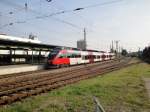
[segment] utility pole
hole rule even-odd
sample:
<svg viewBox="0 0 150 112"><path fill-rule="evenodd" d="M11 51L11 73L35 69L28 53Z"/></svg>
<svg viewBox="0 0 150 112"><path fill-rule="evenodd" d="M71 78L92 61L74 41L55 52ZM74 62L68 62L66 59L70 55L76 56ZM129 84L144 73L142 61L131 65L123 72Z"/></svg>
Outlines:
<svg viewBox="0 0 150 112"><path fill-rule="evenodd" d="M115 41L116 47L116 54L118 58L118 56L119 44L119 40L117 40Z"/></svg>
<svg viewBox="0 0 150 112"><path fill-rule="evenodd" d="M118 47L119 41L117 40L115 41L116 47L116 51L118 54Z"/></svg>
<svg viewBox="0 0 150 112"><path fill-rule="evenodd" d="M85 45L84 46L85 51L87 47L86 38L86 29L84 27L84 43Z"/></svg>
<svg viewBox="0 0 150 112"><path fill-rule="evenodd" d="M112 39L112 52L114 52L114 44Z"/></svg>
<svg viewBox="0 0 150 112"><path fill-rule="evenodd" d="M119 46L119 60L121 57L121 46Z"/></svg>

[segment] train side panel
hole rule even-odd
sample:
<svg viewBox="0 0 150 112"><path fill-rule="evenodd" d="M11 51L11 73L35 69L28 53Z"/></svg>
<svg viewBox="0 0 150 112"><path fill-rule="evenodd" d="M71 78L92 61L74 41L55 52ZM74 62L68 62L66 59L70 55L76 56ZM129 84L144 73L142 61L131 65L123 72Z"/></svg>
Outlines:
<svg viewBox="0 0 150 112"><path fill-rule="evenodd" d="M48 61L49 65L54 65L58 66L65 65L73 65L84 64L98 62L103 61L110 60L115 58L115 54L114 53L104 52L98 52L88 51L72 50L61 50L57 52L57 56L55 53L55 51L51 54L55 54L54 58L50 58Z"/></svg>
<svg viewBox="0 0 150 112"><path fill-rule="evenodd" d="M87 57L88 57L88 52L86 51L81 51L81 64L89 63L89 61Z"/></svg>
<svg viewBox="0 0 150 112"><path fill-rule="evenodd" d="M76 51L71 50L67 51L70 52L68 53L72 55L69 57L68 57L70 60L70 65L82 64L81 63L81 52L80 51Z"/></svg>

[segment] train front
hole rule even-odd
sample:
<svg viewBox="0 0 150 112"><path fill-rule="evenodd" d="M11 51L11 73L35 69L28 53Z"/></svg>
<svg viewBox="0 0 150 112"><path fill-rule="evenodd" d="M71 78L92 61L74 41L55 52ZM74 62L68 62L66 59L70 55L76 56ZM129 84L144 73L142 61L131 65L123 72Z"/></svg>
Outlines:
<svg viewBox="0 0 150 112"><path fill-rule="evenodd" d="M59 50L53 50L53 51L49 53L47 60L46 68L53 68L58 66L55 62L56 59L59 53Z"/></svg>

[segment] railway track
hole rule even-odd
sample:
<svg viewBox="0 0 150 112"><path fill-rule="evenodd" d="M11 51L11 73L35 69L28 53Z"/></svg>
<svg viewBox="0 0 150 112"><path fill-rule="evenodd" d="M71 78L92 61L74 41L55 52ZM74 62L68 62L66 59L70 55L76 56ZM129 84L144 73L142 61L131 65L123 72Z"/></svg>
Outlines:
<svg viewBox="0 0 150 112"><path fill-rule="evenodd" d="M41 74L45 73L43 74L47 73L45 74L50 73L52 73L56 71L56 69L51 69L51 71L47 70L41 70L28 72L20 73L10 74L4 75L0 75L0 81L2 79L6 79L12 77L16 77L25 76L31 74L31 75L36 74L38 74L43 73ZM109 63L116 61L118 60L116 59L112 60L105 61L99 62L98 63L98 65L101 65ZM84 65L77 65L79 66L75 66L75 68L79 68L83 66ZM61 68L59 68L63 71L62 72L66 70L66 67L65 69ZM85 65L91 66L94 64L87 64ZM74 66L69 67L72 69L73 68L74 70ZM93 63L96 64L97 64L97 63Z"/></svg>
<svg viewBox="0 0 150 112"><path fill-rule="evenodd" d="M0 105L10 104L11 103L15 101L20 100L23 98L30 96L48 91L65 85L77 82L77 81L93 77L98 76L96 75L101 74L109 72L129 65L127 64L130 60L128 58L127 60L123 60L119 62L113 61L115 62L108 63L103 66L98 65L98 64L91 66L85 66L84 69L82 67L77 69L71 70L66 72L66 71L60 73L56 73L50 74L47 71L42 74L42 72L35 76L29 77L26 75L21 76L21 75L15 78L13 77L11 77L12 79L7 82L3 83L5 82L0 83ZM6 81L7 78L7 81L10 77L5 78L0 80ZM19 77L20 79L17 80L15 79ZM130 65L133 63L128 64ZM25 78L24 76L25 76L27 77ZM21 77L23 78L20 78ZM25 80L22 80L23 79Z"/></svg>
<svg viewBox="0 0 150 112"><path fill-rule="evenodd" d="M72 70L72 69L66 72L66 71L63 72L50 74L46 72L45 74L45 71L42 75L41 73L35 76L33 74L29 76L29 75L25 77L24 76L20 77L15 78L17 77L16 76L12 78L12 77L6 80L7 79L0 80L0 95L1 97L1 92L5 90L14 88L19 87L25 86L25 85L34 83L43 82L51 79L56 78L62 77L66 75L70 75L72 73L76 73L76 72L81 70L84 68L79 68ZM111 62L107 63L108 64L104 63L106 64L102 67L107 67L105 66L109 65L111 64L109 63L114 64ZM86 69L90 69L91 67L92 66L86 66ZM95 67L100 65L98 64L94 65L92 67Z"/></svg>
<svg viewBox="0 0 150 112"><path fill-rule="evenodd" d="M62 74L66 72L71 71L81 70L85 68L85 65L80 65L82 66L76 66L75 68L73 67L62 69L63 70L57 69L56 71L56 69L51 71L50 69L50 71L44 70L36 72L31 72L16 74L9 74L5 76L4 74L4 76L0 76L0 89L1 91L1 86L3 86L8 85L13 83L11 82L23 82L29 80L31 80L33 77L33 80L43 77L48 77L49 75L53 76L51 75L55 75L59 73L63 73ZM100 66L104 65L104 66L108 64L114 63L118 60L112 60L110 61L103 62L92 64L88 64L87 63L86 68L91 67Z"/></svg>

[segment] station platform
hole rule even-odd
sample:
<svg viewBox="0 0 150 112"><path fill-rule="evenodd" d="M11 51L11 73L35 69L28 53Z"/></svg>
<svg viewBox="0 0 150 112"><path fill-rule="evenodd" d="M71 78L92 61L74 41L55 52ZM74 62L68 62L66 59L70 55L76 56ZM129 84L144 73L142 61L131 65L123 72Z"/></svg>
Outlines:
<svg viewBox="0 0 150 112"><path fill-rule="evenodd" d="M12 74L17 73L27 72L31 71L35 71L44 69L44 65L33 65L27 64L24 64L20 65L12 65L4 66L0 66L0 75Z"/></svg>

